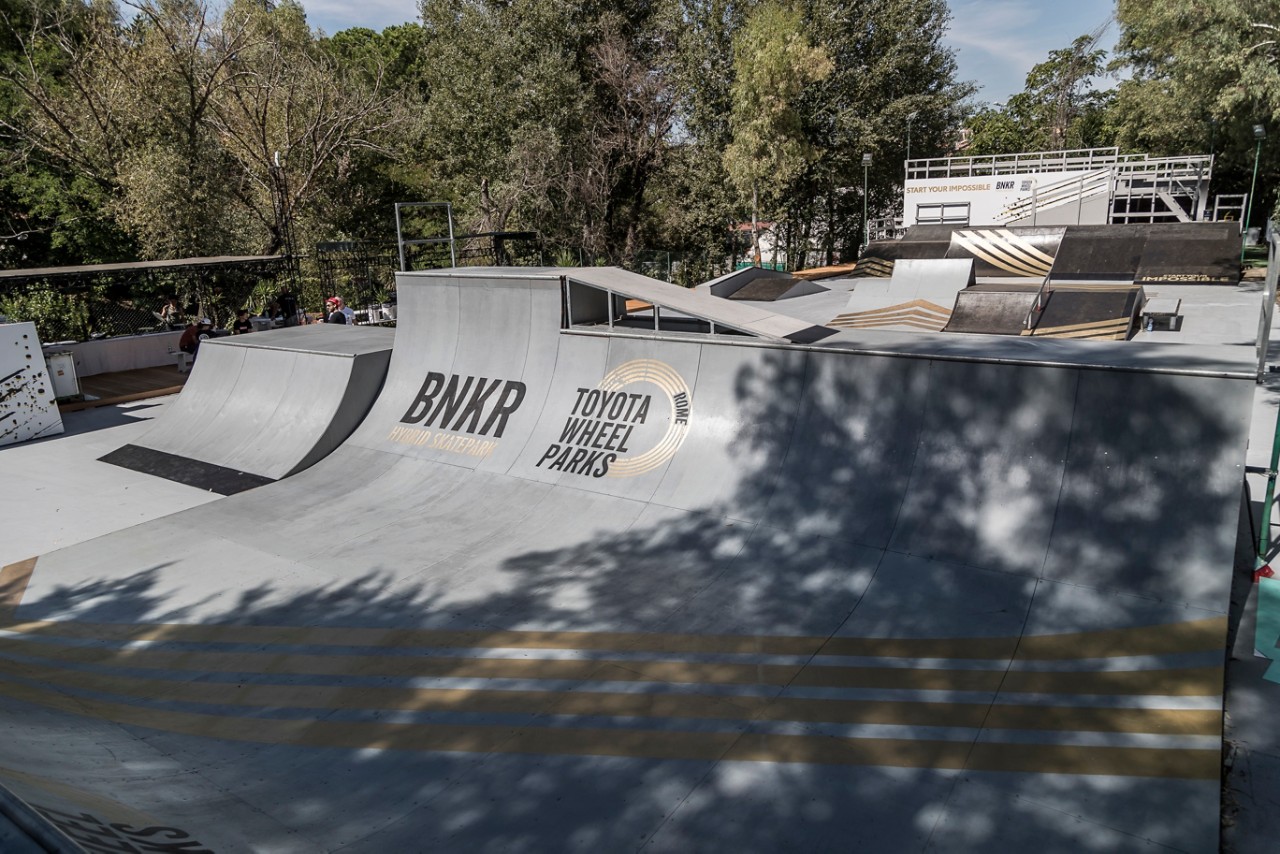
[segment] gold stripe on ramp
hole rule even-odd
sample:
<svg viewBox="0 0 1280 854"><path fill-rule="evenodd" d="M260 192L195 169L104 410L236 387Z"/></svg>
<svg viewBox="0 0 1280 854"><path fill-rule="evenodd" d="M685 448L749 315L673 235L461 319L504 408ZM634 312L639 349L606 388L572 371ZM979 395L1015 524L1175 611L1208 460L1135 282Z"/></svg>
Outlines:
<svg viewBox="0 0 1280 854"><path fill-rule="evenodd" d="M5 566L0 572L0 628L18 635L116 642L234 643L248 645L290 645L398 648L483 649L528 649L645 652L663 654L732 654L959 659L997 659L1013 657L1030 660L1056 660L1154 655L1216 650L1224 643L1227 624L1224 616L1174 623L1021 637L907 638L821 636L717 635L680 633L421 629L314 626L204 625L174 623L104 623L85 621L16 621L13 611L21 602L38 560L34 558ZM24 641L11 639L6 643L24 645Z"/></svg>
<svg viewBox="0 0 1280 854"><path fill-rule="evenodd" d="M1029 246L1012 232L1007 230L980 230L975 233L990 241L991 246L996 248L1006 256L1034 269L1042 270L1047 274L1051 267L1054 260L1050 257L1040 257L1034 252L1028 251Z"/></svg>
<svg viewBox="0 0 1280 854"><path fill-rule="evenodd" d="M1220 650L1225 644L1227 617L1220 616L1169 624L1047 635L1024 635L1018 641L1017 658L1027 660L1058 660L1161 655Z"/></svg>
<svg viewBox="0 0 1280 854"><path fill-rule="evenodd" d="M1007 229L1002 229L998 232L1009 242L1017 247L1028 256L1044 265L1051 267L1055 260L1055 256L1045 252L1018 233ZM1058 246L1061 242L1062 235L1059 235Z"/></svg>
<svg viewBox="0 0 1280 854"><path fill-rule="evenodd" d="M480 753L587 755L680 760L776 762L836 765L874 765L904 767L1176 778L1216 780L1220 774L1220 749L1096 747L1065 745L816 736L577 727L419 724L232 717L149 708L67 695L26 685L6 685L6 694L20 700L80 715L87 714L120 724L217 739L278 745Z"/></svg>
<svg viewBox="0 0 1280 854"><path fill-rule="evenodd" d="M1039 337L1108 340L1123 340L1127 339L1132 322L1127 316L1116 319L1048 327L1037 326L1034 330L1029 330L1023 333Z"/></svg>
<svg viewBox="0 0 1280 854"><path fill-rule="evenodd" d="M1221 696L1221 666L1103 671L945 668L906 661L900 666L839 665L839 658L1058 661L1203 652L1222 648L1225 617L1183 623L1041 636L974 638L884 638L447 630L67 623L36 621L8 625L0 651L18 658L0 659L0 693L17 700L124 724L229 740L336 747L815 763L1207 778L1217 773L1216 750L993 743L970 747L971 739L927 740L738 734L753 722L917 726L983 731L1141 733L1203 737L1220 733L1219 710L1159 708L1159 697ZM322 676L551 680L596 683L652 682L657 690L508 690L270 683L260 676ZM319 720L338 710L529 716L560 721L566 716L622 719L624 727L604 729L566 725L396 723ZM1001 697L998 703L907 698L894 700L724 694L725 686L978 692ZM369 648L369 654L110 647L57 643L74 640ZM487 658L422 650L491 648L632 653L631 658ZM27 561L0 574L8 608L19 603L36 562ZM809 663L660 660L662 655L796 655ZM165 703L240 709L267 709L294 719L266 718L156 708ZM717 720L736 729L732 733L652 729L660 721L677 728L682 720ZM1156 708L1097 706L1107 696L1154 696ZM201 680L200 675L256 674L259 678L231 683ZM1042 705L1046 695L1076 695L1079 705ZM171 671L157 677L128 674L124 669ZM1022 694L1039 695L1030 706L1016 700Z"/></svg>
<svg viewBox="0 0 1280 854"><path fill-rule="evenodd" d="M259 708L285 708L319 710L382 710L498 714L546 714L619 717L784 721L848 724L872 724L1005 729L1217 735L1221 730L1221 714L1208 710L1022 705L1007 703L856 700L716 694L627 693L577 690L570 692L535 690L462 689L209 682L142 677L48 668L0 659L0 674L38 680L50 686L115 695L130 701L167 702Z"/></svg>
<svg viewBox="0 0 1280 854"><path fill-rule="evenodd" d="M1052 660L1138 656L1217 650L1225 641L1226 617L1213 617L1177 623L1023 637L914 638L723 635L629 632L397 629L314 626L201 625L172 623L105 623L70 621L24 621L2 625L6 631L25 636L122 642L232 643L250 645L292 645L391 648L486 649L532 649L596 651L622 650L666 654L734 654L959 659L1010 658L1016 650L1019 659Z"/></svg>
<svg viewBox="0 0 1280 854"><path fill-rule="evenodd" d="M912 326L927 331L939 331L950 317L950 310L924 299L916 299L911 301L876 309L844 313L832 319L827 325L842 328L874 328L883 326L900 325Z"/></svg>
<svg viewBox="0 0 1280 854"><path fill-rule="evenodd" d="M1087 672L1048 671L1042 672L961 669L709 662L616 659L469 658L452 656L382 655L184 651L30 644L24 641L0 638L0 652L14 653L52 662L140 669L157 669L203 673L243 673L322 676L648 682L692 684L750 685L962 691L995 691L1003 688L1009 691L1048 693L1217 695L1221 693L1221 667L1208 667L1155 670Z"/></svg>
<svg viewBox="0 0 1280 854"><path fill-rule="evenodd" d="M857 277L891 278L894 262L876 258L868 258L857 261L852 274Z"/></svg>

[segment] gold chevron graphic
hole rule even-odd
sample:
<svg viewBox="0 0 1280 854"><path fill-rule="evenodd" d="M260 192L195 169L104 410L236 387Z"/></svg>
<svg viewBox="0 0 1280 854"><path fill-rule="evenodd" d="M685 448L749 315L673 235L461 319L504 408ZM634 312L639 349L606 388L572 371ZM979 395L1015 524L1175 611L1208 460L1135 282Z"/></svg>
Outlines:
<svg viewBox="0 0 1280 854"><path fill-rule="evenodd" d="M912 301L878 309L844 313L831 320L827 325L842 328L882 328L892 326L906 326L926 331L939 332L950 318L950 310L926 300L918 299Z"/></svg>
<svg viewBox="0 0 1280 854"><path fill-rule="evenodd" d="M997 229L978 232L989 239L1006 242L1024 256L1033 261L1052 266L1054 256L1046 253L1016 232L1005 229Z"/></svg>
<svg viewBox="0 0 1280 854"><path fill-rule="evenodd" d="M952 243L997 268L1019 276L1042 277L1050 272L1054 259L1007 229L994 230L958 230L952 233Z"/></svg>
<svg viewBox="0 0 1280 854"><path fill-rule="evenodd" d="M894 261L873 257L859 260L853 269L852 277L891 278L894 265Z"/></svg>

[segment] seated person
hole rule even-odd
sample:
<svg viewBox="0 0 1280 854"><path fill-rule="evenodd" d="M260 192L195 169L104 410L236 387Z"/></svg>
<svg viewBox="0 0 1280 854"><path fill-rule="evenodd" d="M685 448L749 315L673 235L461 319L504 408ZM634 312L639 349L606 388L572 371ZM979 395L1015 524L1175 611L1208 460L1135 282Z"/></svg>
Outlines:
<svg viewBox="0 0 1280 854"><path fill-rule="evenodd" d="M232 333L234 335L249 333L253 331L253 325L249 318L249 313L245 308L237 312L236 318L231 327Z"/></svg>
<svg viewBox="0 0 1280 854"><path fill-rule="evenodd" d="M210 319L202 317L198 320L188 324L179 340L179 349L192 355L194 361L198 353L199 346L202 341L212 336L212 325Z"/></svg>
<svg viewBox="0 0 1280 854"><path fill-rule="evenodd" d="M162 306L159 311L152 313L167 329L175 329L181 327L182 312L175 297L169 297Z"/></svg>
<svg viewBox="0 0 1280 854"><path fill-rule="evenodd" d="M326 323L343 324L348 324L348 319L342 308L342 300L336 296L326 300Z"/></svg>
<svg viewBox="0 0 1280 854"><path fill-rule="evenodd" d="M273 300L267 306L263 312L263 316L269 318L272 322L273 327L278 327L284 325L285 319L283 312L279 303Z"/></svg>

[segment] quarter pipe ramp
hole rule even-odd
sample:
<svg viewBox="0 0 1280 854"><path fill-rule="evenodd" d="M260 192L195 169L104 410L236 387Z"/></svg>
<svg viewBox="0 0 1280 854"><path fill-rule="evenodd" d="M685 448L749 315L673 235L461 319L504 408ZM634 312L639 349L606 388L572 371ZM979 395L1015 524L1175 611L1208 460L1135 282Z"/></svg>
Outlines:
<svg viewBox="0 0 1280 854"><path fill-rule="evenodd" d="M205 341L182 394L138 441L103 456L103 461L228 495L285 477L309 467L337 447L356 428L378 394L389 361L394 330L377 328L354 328L321 324Z"/></svg>
<svg viewBox="0 0 1280 854"><path fill-rule="evenodd" d="M631 275L609 270L476 270L399 276L401 327L383 390L359 429L328 457L289 479L3 569L0 647L0 780L62 826L92 839L161 827L212 850L819 850L1074 851L1150 843L1198 852L1217 849L1223 642L1253 375L1170 344L1146 352L1185 354L1178 367L1093 369L1095 342L1025 340L1056 355L1053 363L983 361L984 338L943 337L948 354L873 352L763 342L745 337L563 329L564 277L605 289Z"/></svg>

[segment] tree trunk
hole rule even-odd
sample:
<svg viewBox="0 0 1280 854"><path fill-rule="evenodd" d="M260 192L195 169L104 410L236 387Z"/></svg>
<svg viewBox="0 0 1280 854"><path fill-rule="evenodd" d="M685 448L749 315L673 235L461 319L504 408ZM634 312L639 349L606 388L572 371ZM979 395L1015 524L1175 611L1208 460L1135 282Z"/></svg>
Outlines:
<svg viewBox="0 0 1280 854"><path fill-rule="evenodd" d="M758 192L757 188L753 183L752 194L752 262L755 267L761 267L761 253L759 241L758 202Z"/></svg>
<svg viewBox="0 0 1280 854"><path fill-rule="evenodd" d="M835 263L834 250L835 197L834 190L828 190L827 194L825 238L825 265L830 266Z"/></svg>

